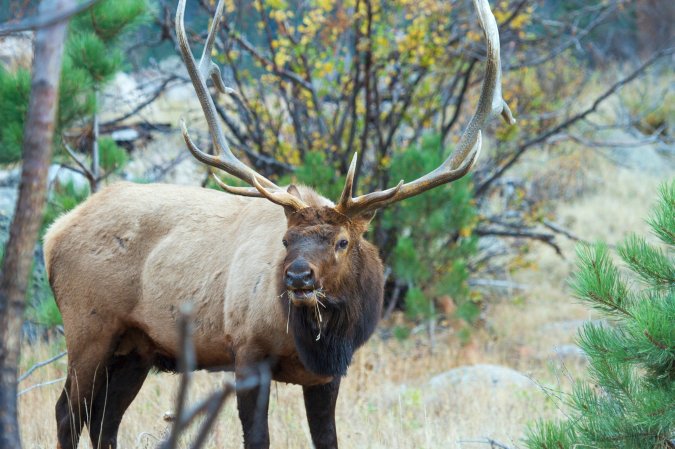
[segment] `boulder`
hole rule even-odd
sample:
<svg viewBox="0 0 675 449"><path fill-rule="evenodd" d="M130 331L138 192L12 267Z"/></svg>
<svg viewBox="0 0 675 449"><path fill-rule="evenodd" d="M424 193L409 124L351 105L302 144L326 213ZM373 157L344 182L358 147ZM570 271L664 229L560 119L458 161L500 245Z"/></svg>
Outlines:
<svg viewBox="0 0 675 449"><path fill-rule="evenodd" d="M503 388L528 388L536 385L531 379L519 372L505 366L486 364L475 365L458 367L432 377L428 382L428 388L431 390L446 389L450 387L490 389Z"/></svg>

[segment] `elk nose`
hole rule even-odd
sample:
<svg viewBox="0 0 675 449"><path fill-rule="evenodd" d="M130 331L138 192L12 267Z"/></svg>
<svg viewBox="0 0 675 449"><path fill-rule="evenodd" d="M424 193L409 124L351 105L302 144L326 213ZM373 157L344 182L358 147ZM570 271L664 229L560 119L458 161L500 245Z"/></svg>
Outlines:
<svg viewBox="0 0 675 449"><path fill-rule="evenodd" d="M287 288L298 289L308 289L314 287L314 272L309 264L303 260L296 260L287 268L285 275L285 283Z"/></svg>

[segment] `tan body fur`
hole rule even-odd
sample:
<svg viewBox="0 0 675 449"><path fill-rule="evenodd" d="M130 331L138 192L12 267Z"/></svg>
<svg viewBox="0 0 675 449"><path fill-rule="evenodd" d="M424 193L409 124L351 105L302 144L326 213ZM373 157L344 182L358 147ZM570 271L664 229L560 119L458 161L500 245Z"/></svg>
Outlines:
<svg viewBox="0 0 675 449"><path fill-rule="evenodd" d="M179 342L176 320L180 305L187 302L194 304L194 341L198 366L203 367L233 367L237 354L249 345L279 359L279 368L273 373L276 380L307 385L326 382L331 379L308 372L297 359L292 336L286 332L286 321L278 283L278 267L286 253L281 241L287 225L283 209L264 199L240 197L205 189L167 185L146 185L119 183L105 189L54 223L45 237L45 258L52 288L63 317L70 358L80 364L88 364L87 352L93 363L101 363L101 353L123 354L135 350L150 358L155 354L171 359L177 359ZM332 204L308 189L302 189L303 197L319 207ZM89 369L72 365L74 371Z"/></svg>

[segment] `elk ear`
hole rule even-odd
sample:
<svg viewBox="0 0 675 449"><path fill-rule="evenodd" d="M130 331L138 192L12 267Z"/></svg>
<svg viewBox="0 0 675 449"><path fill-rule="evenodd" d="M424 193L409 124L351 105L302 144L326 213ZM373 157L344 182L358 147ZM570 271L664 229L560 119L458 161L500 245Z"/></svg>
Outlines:
<svg viewBox="0 0 675 449"><path fill-rule="evenodd" d="M356 224L359 228L358 232L362 234L366 232L370 223L376 214L376 211L367 211L369 212L364 212L352 218L352 222Z"/></svg>
<svg viewBox="0 0 675 449"><path fill-rule="evenodd" d="M302 199L301 195L296 185L292 184L288 186L287 191L290 194L299 199Z"/></svg>
<svg viewBox="0 0 675 449"><path fill-rule="evenodd" d="M376 214L376 210L372 210L374 211L370 211L364 212L358 215L357 220L362 221L367 225L372 221Z"/></svg>
<svg viewBox="0 0 675 449"><path fill-rule="evenodd" d="M296 185L292 184L287 187L287 193L288 193L297 198L302 200L302 198L299 190ZM289 218L296 210L290 207L284 205L284 209L286 217Z"/></svg>

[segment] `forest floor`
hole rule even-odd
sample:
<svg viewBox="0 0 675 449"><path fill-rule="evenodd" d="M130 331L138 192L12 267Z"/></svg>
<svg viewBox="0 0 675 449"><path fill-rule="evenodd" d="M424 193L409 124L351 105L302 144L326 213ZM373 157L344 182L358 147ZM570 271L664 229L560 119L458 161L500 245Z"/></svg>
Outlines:
<svg viewBox="0 0 675 449"><path fill-rule="evenodd" d="M485 309L483 326L473 331L469 343L462 343L451 326L436 331L433 348L424 332L402 341L375 336L357 354L348 375L343 381L337 408L337 425L341 448L444 448L478 449L490 447L489 438L511 448L522 447L526 426L538 418L564 415L555 398L562 391L569 391L573 379L584 377L585 359L572 343L580 323L595 318L595 314L572 299L567 283L575 261L574 242L563 237L559 241L564 257L557 256L549 246L533 244L520 268L512 271L510 281L522 285L524 289L499 295ZM603 240L615 245L631 232L648 234L644 219L655 199L659 182L666 178L668 171L652 174L636 166L624 167L598 155L582 175L592 178L594 184L582 196L560 202L555 209L556 221L587 241ZM170 426L163 419L165 412L171 411L179 376L167 374L151 374L123 420L119 435L119 448L155 447ZM311 447L300 387L274 383L269 411L272 446L290 448ZM19 401L21 432L25 449L53 448L55 444L54 406L64 383L60 381L22 394ZM234 401L230 401L221 414L206 447L213 448L241 448L241 430ZM56 339L49 343L25 345L20 371L63 350L63 341ZM191 400L197 401L231 378L230 374L197 372L190 393ZM35 384L63 378L67 363L64 358L37 371L20 384L20 390ZM460 373L451 369L480 365ZM85 436L79 447L92 447ZM447 372L455 374L431 380L435 376ZM533 158L529 162L534 170L539 162ZM665 163L672 168L672 160Z"/></svg>

